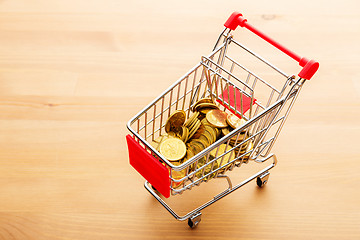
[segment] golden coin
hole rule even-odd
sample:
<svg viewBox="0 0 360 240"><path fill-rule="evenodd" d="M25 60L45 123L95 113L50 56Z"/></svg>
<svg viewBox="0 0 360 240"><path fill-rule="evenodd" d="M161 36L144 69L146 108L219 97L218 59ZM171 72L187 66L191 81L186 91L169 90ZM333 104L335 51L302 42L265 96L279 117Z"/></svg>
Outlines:
<svg viewBox="0 0 360 240"><path fill-rule="evenodd" d="M236 114L229 113L227 116L227 122L231 127L235 129L241 126L246 123L246 120L240 118L235 115Z"/></svg>
<svg viewBox="0 0 360 240"><path fill-rule="evenodd" d="M208 135L205 134L205 131L204 134L199 137L198 139L200 139L205 142L207 146L210 146L212 144L211 140Z"/></svg>
<svg viewBox="0 0 360 240"><path fill-rule="evenodd" d="M230 140L230 144L232 145L236 145L234 144L238 145L239 144L246 139L245 135L244 133L239 133L241 134L234 135Z"/></svg>
<svg viewBox="0 0 360 240"><path fill-rule="evenodd" d="M184 162L185 162L189 160L196 155L193 151L192 148L188 147L188 143L187 145L187 148L186 155L183 161ZM188 173L191 173L189 172L193 171L194 167L194 164L191 164L189 167Z"/></svg>
<svg viewBox="0 0 360 240"><path fill-rule="evenodd" d="M228 163L233 161L235 158L235 153L232 151L228 151L231 150L231 146L227 146L226 144L222 144L217 148L213 149L210 153L210 155L211 155L215 158L219 156L220 156L226 152L229 152L224 155L225 156L220 157L216 160L218 163L219 167L221 167Z"/></svg>
<svg viewBox="0 0 360 240"><path fill-rule="evenodd" d="M223 111L217 109L215 110L210 110L206 115L206 119L209 123L215 127L222 128L227 127L228 125L227 120L226 122L227 115L228 114Z"/></svg>
<svg viewBox="0 0 360 240"><path fill-rule="evenodd" d="M221 130L223 135L225 136L229 134L232 130L233 129L231 129L227 127L228 128L222 128Z"/></svg>
<svg viewBox="0 0 360 240"><path fill-rule="evenodd" d="M166 138L164 135L165 139L163 137L162 141L168 138L169 137L178 137L178 134L172 131L170 131L169 130L168 135Z"/></svg>
<svg viewBox="0 0 360 240"><path fill-rule="evenodd" d="M204 125L200 123L200 125L198 129L192 137L194 139L201 137L204 133L205 129Z"/></svg>
<svg viewBox="0 0 360 240"><path fill-rule="evenodd" d="M185 167L185 169L178 171L172 169L171 172L171 177L175 180L179 180L185 177L186 175L187 170ZM178 182L172 181L172 187L175 188L179 187L183 182L183 181ZM184 162L180 161L175 161L177 162L172 162L173 165L178 166L182 164Z"/></svg>
<svg viewBox="0 0 360 240"><path fill-rule="evenodd" d="M190 143L190 144L193 148L194 149L195 149L196 154L197 154L203 150L204 148L202 144L194 140L193 139Z"/></svg>
<svg viewBox="0 0 360 240"><path fill-rule="evenodd" d="M188 135L189 131L188 133L188 128L184 127L186 126L181 126L180 131L176 134L178 138L179 138L184 142L186 142Z"/></svg>
<svg viewBox="0 0 360 240"><path fill-rule="evenodd" d="M199 104L194 107L194 111L200 111L202 109L219 109L219 107L213 103L201 103Z"/></svg>
<svg viewBox="0 0 360 240"><path fill-rule="evenodd" d="M216 139L218 139L220 137L221 133L221 131L217 128L214 129L216 133Z"/></svg>
<svg viewBox="0 0 360 240"><path fill-rule="evenodd" d="M165 126L165 130L167 133L171 131L175 132L175 133L179 131L179 129L184 123L186 118L186 114L185 111L181 110L177 110L172 114L170 115L166 122Z"/></svg>
<svg viewBox="0 0 360 240"><path fill-rule="evenodd" d="M195 112L194 110L197 105L203 103L213 103L212 99L210 98L203 98L201 99L200 99L193 105L191 109Z"/></svg>
<svg viewBox="0 0 360 240"><path fill-rule="evenodd" d="M201 121L199 120L197 120L195 124L190 131L189 136L188 138L191 139L192 137L199 128L201 124Z"/></svg>
<svg viewBox="0 0 360 240"><path fill-rule="evenodd" d="M196 112L192 114L187 120L184 124L184 126L188 127L192 124L195 119L197 119L197 118L199 114L199 112Z"/></svg>
<svg viewBox="0 0 360 240"><path fill-rule="evenodd" d="M195 156L198 152L198 150L190 143L188 143L187 146L187 151L189 151Z"/></svg>
<svg viewBox="0 0 360 240"><path fill-rule="evenodd" d="M204 140L200 139L194 139L193 141L192 139L192 144L198 144L196 145L200 146L201 150L203 150L209 146Z"/></svg>
<svg viewBox="0 0 360 240"><path fill-rule="evenodd" d="M185 133L184 134L185 136L183 141L184 141L185 144L188 140L189 134L189 129L186 127L184 127Z"/></svg>
<svg viewBox="0 0 360 240"><path fill-rule="evenodd" d="M210 134L208 135L211 136L212 143L214 143L217 139L217 135L216 131L213 127L209 126L205 126L206 131Z"/></svg>
<svg viewBox="0 0 360 240"><path fill-rule="evenodd" d="M239 155L241 155L245 153L246 152L247 152L248 145L252 142L250 141L244 141L247 139L243 140L243 142L241 142L239 141L237 145L238 145L235 150L236 150L236 154Z"/></svg>
<svg viewBox="0 0 360 240"><path fill-rule="evenodd" d="M208 141L210 145L214 143L216 140L213 135L208 131L210 130L205 130L203 136L204 139L205 137Z"/></svg>
<svg viewBox="0 0 360 240"><path fill-rule="evenodd" d="M189 127L188 127L190 132L193 132L191 131L195 128L193 127L200 121L196 118L190 123Z"/></svg>
<svg viewBox="0 0 360 240"><path fill-rule="evenodd" d="M203 157L203 161L198 160L197 169L198 169L206 165L203 169L199 170L197 170L196 175L196 177L200 179L208 174L210 174L210 175L202 179L205 181L210 179L214 177L218 168L218 164L217 161L213 162L209 162L214 159L212 157L210 154L208 161L208 163L206 163L206 159L204 158ZM211 173L212 172L214 173Z"/></svg>
<svg viewBox="0 0 360 240"><path fill-rule="evenodd" d="M171 137L161 142L159 148L160 153L168 160L171 161L177 161L181 159L185 156L186 152L186 146L184 142L177 138L171 138Z"/></svg>
<svg viewBox="0 0 360 240"><path fill-rule="evenodd" d="M184 162L190 159L196 155L191 148L187 147L186 155L185 160Z"/></svg>
<svg viewBox="0 0 360 240"><path fill-rule="evenodd" d="M212 144L216 141L216 136L214 135L214 131L212 129L208 128L207 128L205 133L206 137L208 137L210 141L211 145Z"/></svg>
<svg viewBox="0 0 360 240"><path fill-rule="evenodd" d="M211 126L211 124L205 119L207 118L205 118L201 120L201 123L206 126Z"/></svg>
<svg viewBox="0 0 360 240"><path fill-rule="evenodd" d="M202 114L200 115L205 115L206 117L206 115L209 111L215 109L213 108L203 108L198 111Z"/></svg>

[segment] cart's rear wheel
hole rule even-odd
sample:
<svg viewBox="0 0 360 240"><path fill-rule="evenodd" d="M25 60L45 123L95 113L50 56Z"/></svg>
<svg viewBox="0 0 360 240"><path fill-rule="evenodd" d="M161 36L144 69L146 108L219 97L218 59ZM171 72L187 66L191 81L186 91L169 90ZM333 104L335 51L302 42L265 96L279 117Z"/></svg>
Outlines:
<svg viewBox="0 0 360 240"><path fill-rule="evenodd" d="M258 177L257 176L257 180L256 182L259 187L263 187L268 181L270 172L266 172L264 173Z"/></svg>
<svg viewBox="0 0 360 240"><path fill-rule="evenodd" d="M194 228L200 223L201 219L201 212L199 212L195 214L189 218L188 219L188 224L190 228Z"/></svg>

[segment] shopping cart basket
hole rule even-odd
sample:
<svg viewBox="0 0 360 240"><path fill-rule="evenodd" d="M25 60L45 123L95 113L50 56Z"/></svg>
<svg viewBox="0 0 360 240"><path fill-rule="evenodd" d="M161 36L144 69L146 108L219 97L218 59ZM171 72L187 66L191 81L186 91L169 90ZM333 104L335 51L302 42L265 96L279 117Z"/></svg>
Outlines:
<svg viewBox="0 0 360 240"><path fill-rule="evenodd" d="M220 35L212 52L207 56L203 56L200 62L129 121L127 126L131 133L126 136L129 152L130 164L146 179L145 188L178 220L188 220L189 227L194 227L201 221L201 213L203 209L255 179L259 188L268 182L269 172L277 163L276 156L270 152L298 95L304 83L314 75L319 66L318 62L301 57L278 43L249 24L242 14L234 12L224 24L225 28ZM166 132L166 120L175 110L183 110L188 118L195 103L200 99L211 99L220 109L229 114L233 114L246 121L227 134L223 135L209 146L180 164L175 164L164 157L151 143ZM244 27L274 46L298 62L302 68L297 77L287 74L271 63L236 40L231 33L239 26ZM226 178L228 182L228 188L207 202L183 216L179 216L163 199L182 193L216 178ZM272 158L272 163L235 186L227 173L248 163L261 164ZM251 64L255 61L262 65L253 70L242 62ZM261 68L265 66L269 74L256 74L256 70Z"/></svg>

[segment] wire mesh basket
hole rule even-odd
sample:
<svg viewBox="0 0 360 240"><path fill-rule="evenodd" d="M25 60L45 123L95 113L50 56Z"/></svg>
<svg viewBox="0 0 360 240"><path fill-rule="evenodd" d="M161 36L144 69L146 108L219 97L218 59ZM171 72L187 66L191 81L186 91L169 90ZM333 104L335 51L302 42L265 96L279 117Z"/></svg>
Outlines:
<svg viewBox="0 0 360 240"><path fill-rule="evenodd" d="M225 28L221 33L212 52L208 55L201 58L200 62L153 101L129 121L127 126L131 133L127 136L130 164L146 179L145 188L178 220L188 220L189 226L194 227L200 222L201 210L241 187L245 184L255 179L258 185L262 186L267 182L269 175L269 170L276 165L276 156L270 152L298 95L305 81L310 79L318 69L319 64L315 61L300 57L262 33L249 24L240 13L234 12L225 24ZM182 111L188 120L193 115L194 105L202 99L210 99L215 106L228 115L245 120L229 131L208 128L204 127L205 131L211 132L206 136L218 136L215 138L205 137L205 141L212 143L207 145L197 143L196 148L201 150L194 154L188 154L181 163L167 160L151 142L166 134L166 120L176 111ZM234 39L232 32L238 26L245 27L294 59L303 67L298 76L288 74L245 46L240 42ZM180 194L215 178L226 178L229 187L209 201L183 216L179 216L165 203L160 194L167 198L172 195ZM250 162L262 163L270 159L274 160L271 164L237 185L233 185L230 177L226 175L228 171L232 171ZM265 67L269 73L264 76L259 75L250 65L254 62ZM245 54L246 60L244 65Z"/></svg>

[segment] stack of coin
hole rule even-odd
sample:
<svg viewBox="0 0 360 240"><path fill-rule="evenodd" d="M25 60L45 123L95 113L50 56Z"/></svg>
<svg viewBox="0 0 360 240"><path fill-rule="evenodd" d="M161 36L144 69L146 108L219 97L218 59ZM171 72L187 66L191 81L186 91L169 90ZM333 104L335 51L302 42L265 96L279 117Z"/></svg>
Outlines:
<svg viewBox="0 0 360 240"><path fill-rule="evenodd" d="M199 119L203 119L207 113L211 110L215 109L219 109L217 105L215 104L211 98L203 98L199 100L191 107L191 108L193 112L199 112Z"/></svg>
<svg viewBox="0 0 360 240"><path fill-rule="evenodd" d="M197 171L195 175L199 179L203 177L203 180L208 180L214 177L215 177L216 172L214 170L218 169L219 166L217 161L215 161L212 163L208 163L203 169L199 170L199 168L203 167L206 163L206 162L205 158L203 158L198 161L195 171ZM210 154L208 161L209 162L214 159ZM205 176L210 173L212 174ZM212 171L214 173L211 173Z"/></svg>
<svg viewBox="0 0 360 240"><path fill-rule="evenodd" d="M191 139L196 132L199 128L201 124L199 118L198 120L199 112L195 112L188 118L184 125L184 127L188 129L189 133L187 139L183 142L187 142L187 140Z"/></svg>
<svg viewBox="0 0 360 240"><path fill-rule="evenodd" d="M227 144L222 144L218 147L213 149L210 153L210 155L214 158L218 157L219 158L215 161L219 164L218 165L220 168L228 163L233 161L235 158L235 153L232 151L228 151L232 148L231 146L227 146ZM221 169L220 172L223 172L229 168L228 166L226 169L224 168ZM227 152L224 156L220 157L220 156L224 154L226 152Z"/></svg>
<svg viewBox="0 0 360 240"><path fill-rule="evenodd" d="M243 154L252 150L253 148L253 144L251 139L247 140L250 136L248 132L244 131L242 131L230 139L229 144L234 147L239 146L234 149L235 155L237 157ZM227 128L222 129L223 134L226 135L231 132L231 131L240 127L246 123L246 120L238 118L237 116L231 113L230 112L227 116L227 122L230 126ZM243 161L247 161L250 155L250 152L243 157Z"/></svg>
<svg viewBox="0 0 360 240"><path fill-rule="evenodd" d="M220 110L218 106L213 102L211 98L202 98L191 107L192 113L186 120L186 113L182 110L177 110L170 115L165 124L165 130L166 134L161 135L150 144L175 166L181 165L217 141L219 138L228 134L235 129L246 123L245 120L238 118L235 114L230 114ZM196 171L195 176L201 178L212 171L215 171L203 180L207 180L215 176L216 170L221 167L220 173L225 171L229 168L221 169L226 164L233 161L239 154L243 154L250 151L253 147L251 139L239 146L239 144L250 136L243 131L233 137L230 141L228 145L222 144L211 151L209 155L200 159L192 165L180 171L171 170L172 179L181 179L192 171ZM184 182L172 182L172 188L178 187ZM215 158L219 158L212 163L206 163L207 157L209 162ZM203 170L197 170L206 164L208 164ZM249 157L249 153L242 158ZM218 157L228 151L224 156ZM229 151L232 147L235 151Z"/></svg>
<svg viewBox="0 0 360 240"><path fill-rule="evenodd" d="M173 179L178 180L179 180L185 177L187 172L187 171L186 167L185 169L179 171L171 170L171 175ZM172 187L175 188L179 187L183 182L183 181L178 182L172 181ZM174 162L172 163L176 166L178 166L182 164L186 160L179 160L181 161Z"/></svg>

